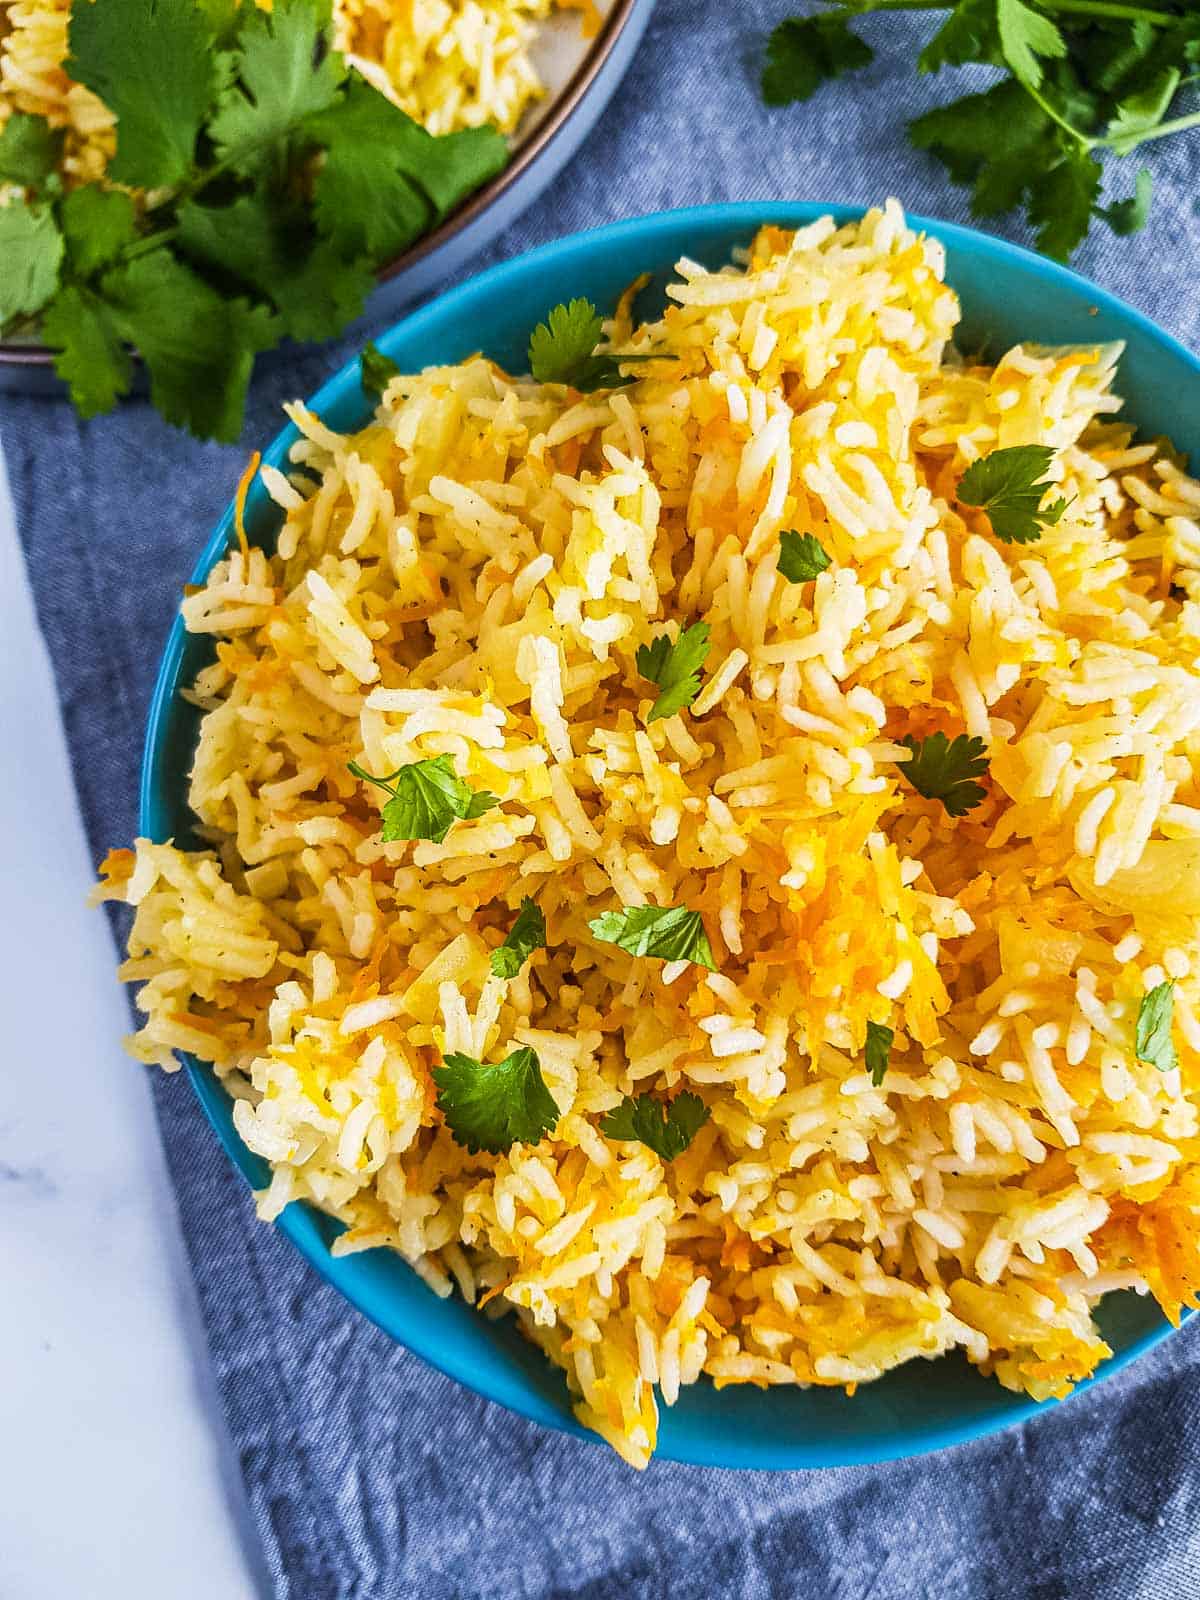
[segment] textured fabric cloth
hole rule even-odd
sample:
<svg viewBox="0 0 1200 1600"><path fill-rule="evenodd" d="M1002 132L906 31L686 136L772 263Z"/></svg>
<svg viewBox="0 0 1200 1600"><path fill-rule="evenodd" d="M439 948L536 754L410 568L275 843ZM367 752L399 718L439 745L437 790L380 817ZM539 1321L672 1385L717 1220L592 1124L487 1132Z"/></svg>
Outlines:
<svg viewBox="0 0 1200 1600"><path fill-rule="evenodd" d="M931 1458L870 1468L780 1475L722 1472L657 1463L640 1478L603 1450L533 1427L457 1387L387 1340L313 1275L287 1242L254 1220L249 1194L221 1152L184 1080L156 1078L154 1090L230 1430L279 1600L438 1600L452 1596L521 1600L753 1600L800 1595L827 1600L1179 1600L1200 1594L1200 1478L1191 1447L1200 1417L1200 1331L1193 1327L1119 1377L1018 1430ZM85 426L61 402L0 399L0 430L40 616L54 662L85 822L96 855L133 837L141 732L158 654L191 563L228 497L249 448L276 433L281 399L310 393L353 349L352 343L264 363L255 384L242 448L202 445L166 428L143 402ZM874 18L864 29L880 49L875 66L789 111L766 113L754 86L762 40L787 1L662 0L635 62L596 131L559 181L488 253L495 260L572 229L667 206L741 197L873 202L895 192L911 210L966 220L965 196L904 142L902 119L961 90L949 77L917 78L912 63L924 23ZM1098 230L1075 264L1200 346L1200 301L1193 290L1200 228L1200 135L1152 147L1157 196L1150 230L1125 242Z"/></svg>

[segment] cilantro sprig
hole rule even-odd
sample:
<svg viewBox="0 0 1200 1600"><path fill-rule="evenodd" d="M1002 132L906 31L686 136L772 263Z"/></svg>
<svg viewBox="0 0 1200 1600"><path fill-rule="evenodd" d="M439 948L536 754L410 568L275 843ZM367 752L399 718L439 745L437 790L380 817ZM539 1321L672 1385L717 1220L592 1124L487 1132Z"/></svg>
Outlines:
<svg viewBox="0 0 1200 1600"><path fill-rule="evenodd" d="M716 971L711 948L700 914L685 907L636 906L604 913L587 924L596 940L613 944L635 956L656 958L668 962L684 960Z"/></svg>
<svg viewBox="0 0 1200 1600"><path fill-rule="evenodd" d="M875 52L848 24L854 18L870 12L945 11L945 21L914 63L921 74L979 63L1007 74L991 87L937 107L908 123L909 140L941 161L954 182L971 186L971 211L981 218L1023 207L1041 250L1062 260L1070 256L1097 217L1123 235L1145 225L1151 201L1151 175L1142 166L1125 197L1101 205L1102 157L1115 157L1117 166L1144 145L1200 126L1200 112L1188 98L1200 66L1200 10L1193 0L949 0L822 0L830 8L818 16L785 19L768 38L762 77L763 99L773 107L808 98L826 81L870 63Z"/></svg>
<svg viewBox="0 0 1200 1600"><path fill-rule="evenodd" d="M865 1052L865 1061L873 1086L880 1086L888 1069L891 1048L894 1041L894 1030L884 1025L869 1020L866 1027Z"/></svg>
<svg viewBox="0 0 1200 1600"><path fill-rule="evenodd" d="M1026 445L998 449L972 463L961 478L957 492L959 503L986 511L995 536L1007 544L1037 542L1045 528L1056 526L1070 503L1061 496L1043 507L1043 497L1052 484L1044 476L1054 459L1054 450L1048 446Z"/></svg>
<svg viewBox="0 0 1200 1600"><path fill-rule="evenodd" d="M684 1091L665 1104L649 1094L624 1096L620 1104L605 1115L600 1124L600 1132L614 1141L638 1141L651 1150L665 1163L686 1151L698 1131L710 1119L710 1110L696 1093Z"/></svg>
<svg viewBox="0 0 1200 1600"><path fill-rule="evenodd" d="M801 534L793 530L784 530L780 535L780 547L777 563L778 572L789 582L798 584L813 580L830 567L832 558L812 533Z"/></svg>
<svg viewBox="0 0 1200 1600"><path fill-rule="evenodd" d="M940 800L950 817L960 817L986 799L986 789L974 780L986 773L989 765L982 739L959 734L951 742L943 732L936 732L921 740L908 735L897 741L911 751L911 759L900 767L904 777L917 792L927 798Z"/></svg>
<svg viewBox="0 0 1200 1600"><path fill-rule="evenodd" d="M455 820L475 820L499 804L497 797L488 791L476 791L457 775L451 755L442 755L402 766L386 776L371 775L355 761L348 762L348 769L355 777L381 788L391 796L381 811L383 842L426 840L442 843Z"/></svg>
<svg viewBox="0 0 1200 1600"><path fill-rule="evenodd" d="M700 689L700 670L710 649L710 628L703 622L680 629L675 639L666 634L655 637L650 644L638 646L634 661L640 674L658 686L660 691L647 717L648 722L672 716L692 703Z"/></svg>
<svg viewBox="0 0 1200 1600"><path fill-rule="evenodd" d="M506 1154L515 1143L534 1144L554 1129L561 1113L544 1081L538 1056L530 1047L519 1047L498 1063L487 1064L458 1051L445 1056L441 1066L432 1068L431 1075L436 1087L436 1101L455 1142L474 1154L482 1150L492 1154Z"/></svg>
<svg viewBox="0 0 1200 1600"><path fill-rule="evenodd" d="M1173 981L1163 981L1147 992L1140 1001L1135 1030L1135 1055L1138 1060L1149 1064L1164 1072L1178 1068L1179 1060L1172 1034L1174 993L1175 985Z"/></svg>
<svg viewBox="0 0 1200 1600"><path fill-rule="evenodd" d="M400 369L396 363L382 353L372 341L364 347L360 357L360 373L362 386L367 392L381 397L392 379L399 374Z"/></svg>
<svg viewBox="0 0 1200 1600"><path fill-rule="evenodd" d="M510 980L516 977L527 959L537 950L546 947L546 926L543 913L532 898L525 897L522 901L517 917L502 944L490 953L491 972L497 977Z"/></svg>
<svg viewBox="0 0 1200 1600"><path fill-rule="evenodd" d="M602 319L593 303L585 298L577 298L553 307L545 322L536 325L529 342L528 355L531 375L540 383L563 383L583 393L619 387L633 381L632 376L621 373L621 365L652 359L646 354L619 354L595 351L602 334Z"/></svg>
<svg viewBox="0 0 1200 1600"><path fill-rule="evenodd" d="M378 267L404 249L507 163L507 145L493 128L432 136L366 83L333 50L329 0L276 0L270 11L190 0L94 0L71 9L67 72L101 99L116 116L116 148L106 178L145 193L137 204L118 188L91 185L66 192L58 172L63 136L40 117L16 113L0 133L0 182L22 190L0 208L0 334L39 327L79 412L86 418L111 408L132 383L131 348L145 359L154 403L166 419L203 437L234 440L241 430L246 388L256 356L285 338L328 339L361 312Z"/></svg>

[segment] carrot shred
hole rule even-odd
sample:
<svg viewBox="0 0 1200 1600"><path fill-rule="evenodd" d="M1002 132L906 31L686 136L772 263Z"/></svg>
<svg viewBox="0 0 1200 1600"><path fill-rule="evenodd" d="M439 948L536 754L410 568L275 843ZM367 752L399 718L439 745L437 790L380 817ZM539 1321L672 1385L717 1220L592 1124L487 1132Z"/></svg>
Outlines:
<svg viewBox="0 0 1200 1600"><path fill-rule="evenodd" d="M239 480L235 496L234 507L235 527L242 555L248 562L249 556L249 545L244 522L244 510L248 491L261 462L261 453L256 450L252 454Z"/></svg>

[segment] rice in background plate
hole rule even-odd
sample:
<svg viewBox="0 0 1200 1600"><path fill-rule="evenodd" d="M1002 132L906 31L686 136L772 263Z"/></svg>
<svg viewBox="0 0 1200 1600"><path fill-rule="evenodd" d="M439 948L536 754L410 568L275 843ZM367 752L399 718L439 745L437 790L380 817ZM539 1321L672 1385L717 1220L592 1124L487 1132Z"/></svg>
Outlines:
<svg viewBox="0 0 1200 1600"><path fill-rule="evenodd" d="M581 11L586 32L598 28L598 17L590 0L333 0L334 44L370 83L435 135L489 123L511 134L526 109L545 93L530 54L538 26L556 5ZM92 92L70 80L65 71L72 0L6 0L0 11L0 127L13 111L36 114L67 130L62 171L75 182L100 180L115 149L115 118ZM269 0L257 1L270 10Z"/></svg>
<svg viewBox="0 0 1200 1600"><path fill-rule="evenodd" d="M347 1224L333 1249L395 1248L435 1290L510 1309L567 1374L581 1418L638 1467L654 1449L658 1411L691 1382L858 1385L905 1361L958 1349L1005 1385L1040 1398L1065 1394L1108 1354L1090 1311L1111 1288L1149 1288L1173 1318L1196 1285L1200 693L1200 490L1164 444L1134 444L1112 389L1119 349L1011 350L994 366L966 364L949 343L960 312L936 241L914 235L894 202L850 226L761 231L746 265L714 273L683 260L664 320L632 332L624 309L611 331L619 346L657 355L627 388L586 395L506 375L483 358L392 380L369 426L343 438L298 404L292 476L263 471L286 516L276 555L234 549L182 608L188 627L217 641L193 692L205 713L190 789L210 852L144 842L107 858L102 895L136 908L123 977L141 984L137 1058L172 1069L181 1050L213 1062L234 1096L240 1136L274 1168L261 1216L306 1198ZM533 1048L561 1117L552 1135L497 1156L468 1154L444 1125L430 1070L455 1050L491 1063L520 1045ZM1005 544L955 496L964 469L998 447L1049 444L1067 511L1035 544ZM500 805L435 842L383 843L377 791L353 778L443 754ZM588 931L600 912L645 902L700 911L718 970L633 956ZM902 736L978 735L991 759L982 804L957 819L904 781ZM654 722L636 647L699 618L712 628L703 688L690 709ZM599 1131L625 1092L701 1095L711 1117L673 1162ZM1134 1026L1144 994L1171 980L1181 1070L1136 1059ZM507 983L488 967L524 896L544 911L549 942ZM814 533L833 561L812 583L787 583L776 569L782 531ZM888 1070L877 1084L863 1059L868 1022L894 1030Z"/></svg>

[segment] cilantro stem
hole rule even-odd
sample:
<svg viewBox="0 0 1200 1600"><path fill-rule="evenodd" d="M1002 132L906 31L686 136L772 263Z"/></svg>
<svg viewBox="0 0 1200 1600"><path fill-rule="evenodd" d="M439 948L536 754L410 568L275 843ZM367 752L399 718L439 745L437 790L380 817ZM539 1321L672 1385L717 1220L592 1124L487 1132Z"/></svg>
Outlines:
<svg viewBox="0 0 1200 1600"><path fill-rule="evenodd" d="M126 262L140 257L170 242L178 232L178 227L172 226L140 238L122 252L122 257Z"/></svg>
<svg viewBox="0 0 1200 1600"><path fill-rule="evenodd" d="M1021 86L1047 117L1064 131L1084 149L1089 151L1104 145L1105 141L1097 137L1090 136L1084 133L1064 118L1042 94L1022 79Z"/></svg>
<svg viewBox="0 0 1200 1600"><path fill-rule="evenodd" d="M356 762L352 760L347 763L348 769L355 777L379 787L391 795L395 795L394 781L405 768L401 767L384 777L380 777L370 774Z"/></svg>
<svg viewBox="0 0 1200 1600"><path fill-rule="evenodd" d="M1200 125L1200 112L1195 112L1160 124L1156 127L1138 136L1138 145ZM1096 141L1102 144L1108 144L1108 141Z"/></svg>
<svg viewBox="0 0 1200 1600"><path fill-rule="evenodd" d="M1141 7L1120 3L1116 0L1040 0L1043 9L1050 12L1107 20L1142 21L1154 26L1166 26L1178 20L1177 14L1147 10ZM832 0L845 13L858 16L881 11L945 11L955 9L953 0L867 0L861 4L845 0Z"/></svg>
<svg viewBox="0 0 1200 1600"><path fill-rule="evenodd" d="M1140 7L1119 3L1115 0L1041 0L1044 9L1052 12L1115 20L1141 21L1153 25L1164 26L1179 19L1169 13L1152 11Z"/></svg>

